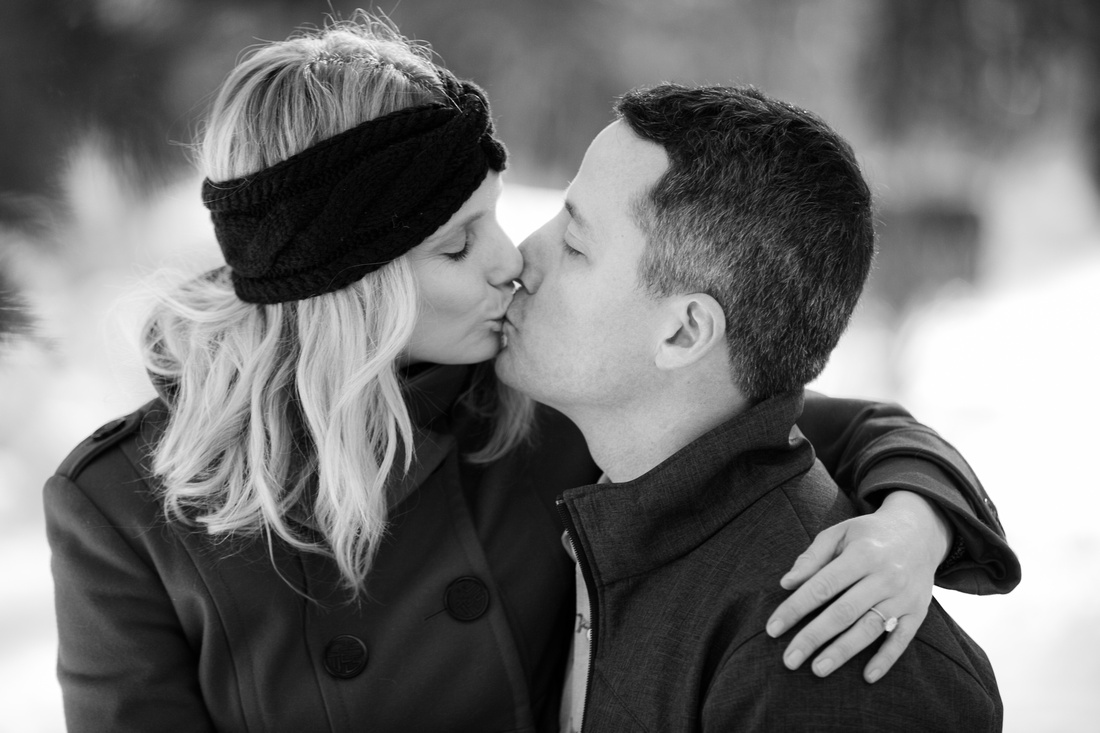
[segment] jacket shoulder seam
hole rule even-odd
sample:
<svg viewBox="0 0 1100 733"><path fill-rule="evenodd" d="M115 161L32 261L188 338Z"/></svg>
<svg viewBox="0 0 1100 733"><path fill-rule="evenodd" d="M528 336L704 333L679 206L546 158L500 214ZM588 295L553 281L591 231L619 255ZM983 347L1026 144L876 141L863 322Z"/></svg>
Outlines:
<svg viewBox="0 0 1100 733"><path fill-rule="evenodd" d="M153 400L130 414L110 421L102 425L72 450L56 469L55 475L75 482L80 474L97 458L109 450L135 435L139 430L146 415L158 400Z"/></svg>

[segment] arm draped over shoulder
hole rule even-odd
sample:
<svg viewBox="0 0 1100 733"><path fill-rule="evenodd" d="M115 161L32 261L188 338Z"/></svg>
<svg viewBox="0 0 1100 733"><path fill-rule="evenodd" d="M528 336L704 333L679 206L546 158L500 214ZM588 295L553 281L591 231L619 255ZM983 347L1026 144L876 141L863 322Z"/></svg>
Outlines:
<svg viewBox="0 0 1100 733"><path fill-rule="evenodd" d="M935 580L938 586L976 594L1007 593L1021 581L1020 563L1008 544L996 508L977 477L960 453L934 430L922 424L900 405L852 399L832 398L807 390L804 410L796 425L814 446L818 458L861 513L874 512L889 491L903 488L921 495L941 509L954 528L957 546L963 554L941 567Z"/></svg>

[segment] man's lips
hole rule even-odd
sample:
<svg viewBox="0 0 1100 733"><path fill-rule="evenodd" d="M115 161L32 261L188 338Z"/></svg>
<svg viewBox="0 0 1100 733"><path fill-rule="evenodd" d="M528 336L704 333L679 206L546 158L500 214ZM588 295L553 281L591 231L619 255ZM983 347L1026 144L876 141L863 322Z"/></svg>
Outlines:
<svg viewBox="0 0 1100 733"><path fill-rule="evenodd" d="M506 313L502 318L501 322L500 337L500 347L502 350L507 348L509 344L509 332L516 333L516 326L511 322Z"/></svg>

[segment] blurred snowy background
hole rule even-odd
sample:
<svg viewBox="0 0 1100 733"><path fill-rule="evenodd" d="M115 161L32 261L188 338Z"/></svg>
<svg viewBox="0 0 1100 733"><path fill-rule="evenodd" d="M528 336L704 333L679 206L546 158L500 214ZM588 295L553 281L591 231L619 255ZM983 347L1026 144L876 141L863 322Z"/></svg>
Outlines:
<svg viewBox="0 0 1100 733"><path fill-rule="evenodd" d="M975 598L938 590L936 595L992 657L1005 703L1005 731L1100 731L1100 530L1095 522L1100 484L1088 457L1098 442L1100 347L1100 96L1100 6L1090 0L453 0L395 0L379 5L409 36L429 40L446 64L488 88L501 133L513 152L500 213L517 242L551 215L590 138L608 121L611 99L631 86L661 81L750 83L819 113L854 143L878 197L881 256L856 320L817 387L828 393L898 401L960 448L989 489L1024 567L1024 581L1008 596ZM219 260L185 147L211 93L241 49L259 40L278 40L303 23L319 24L327 11L349 16L356 4L296 0L4 0L0 19L0 330L0 480L0 731L61 731L64 723L53 669L56 641L40 496L41 484L68 451L98 425L141 404L150 394L131 343L142 308L142 284L164 268L193 273Z"/></svg>

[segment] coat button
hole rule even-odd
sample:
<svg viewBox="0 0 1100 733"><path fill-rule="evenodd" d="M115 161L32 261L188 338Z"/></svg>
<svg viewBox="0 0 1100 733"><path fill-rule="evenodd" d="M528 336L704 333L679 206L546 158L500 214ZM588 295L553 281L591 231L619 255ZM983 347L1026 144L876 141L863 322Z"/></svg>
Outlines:
<svg viewBox="0 0 1100 733"><path fill-rule="evenodd" d="M324 665L327 672L333 677L343 679L350 679L361 673L367 664L368 652L366 645L357 637L350 635L342 635L336 637L329 642L325 649L324 656Z"/></svg>
<svg viewBox="0 0 1100 733"><path fill-rule="evenodd" d="M444 595L444 604L447 611L454 619L466 622L475 620L483 615L488 609L490 600L489 590L479 578L466 576L456 579L448 585Z"/></svg>

